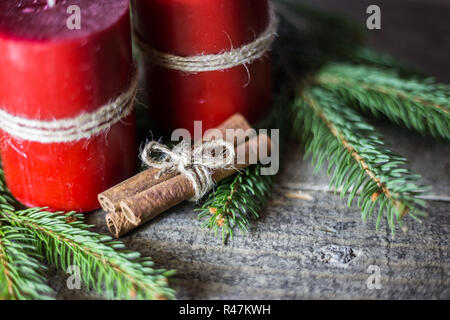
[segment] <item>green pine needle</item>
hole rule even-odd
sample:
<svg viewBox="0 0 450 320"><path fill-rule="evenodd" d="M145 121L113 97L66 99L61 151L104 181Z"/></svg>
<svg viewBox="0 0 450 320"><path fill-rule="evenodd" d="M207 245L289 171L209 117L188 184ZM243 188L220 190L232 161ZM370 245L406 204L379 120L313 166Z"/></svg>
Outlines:
<svg viewBox="0 0 450 320"><path fill-rule="evenodd" d="M148 258L141 258L139 253L125 250L122 241L113 241L111 237L98 234L89 230L92 226L85 224L83 215L72 212L68 213L59 212L55 213L47 212L41 208L33 208L25 210L15 210L16 202L10 195L4 182L2 169L0 169L0 220L3 225L0 237L0 256L3 263L3 269L0 265L0 280L1 288L7 288L0 291L9 297L21 299L38 297L38 292L45 293L49 292L38 272L38 264L34 257L43 257L50 263L66 271L70 265L79 268L81 279L86 286L88 290L93 289L99 294L109 299L174 299L174 291L168 287L167 277L174 273L171 271L153 269L153 262ZM14 282L9 281L12 274ZM26 275L23 274L21 270L26 270ZM28 264L24 263L28 258Z"/></svg>
<svg viewBox="0 0 450 320"><path fill-rule="evenodd" d="M73 213L51 213L39 208L34 208L25 210L12 212L5 211L0 213L8 220L12 227L20 228L28 233L33 240L31 243L37 247L39 253L45 257L47 261L66 271L69 266L76 266L80 271L80 276L88 290L92 288L98 293L109 299L168 299L173 298L173 291L169 289L166 276L171 274L167 271L153 269L153 262L148 258L141 258L139 253L125 250L122 242L112 240L112 238L89 231L90 226L84 223L82 215Z"/></svg>
<svg viewBox="0 0 450 320"><path fill-rule="evenodd" d="M427 133L434 136L450 140L450 86L436 83L431 79L403 79L395 72L362 65L357 66L348 64L331 64L320 71L315 79L318 84L334 92L350 104L357 104L362 110L371 112L375 116L382 114L395 123L417 131L423 134Z"/></svg>
<svg viewBox="0 0 450 320"><path fill-rule="evenodd" d="M233 238L233 230L237 227L244 233L248 232L251 221L258 218L272 192L276 175L267 176L260 173L262 166L259 164L250 167L225 180L220 182L215 190L211 192L207 199L197 211L199 212L198 218L202 221L201 227L213 230L216 235L220 234L224 243L225 243L228 237ZM266 116L256 127L259 128L280 128L280 148L284 147L284 141L290 133L290 113L286 112L292 99L291 90L284 86L277 88L272 107L270 111Z"/></svg>
<svg viewBox="0 0 450 320"><path fill-rule="evenodd" d="M39 261L43 258L37 252L32 243L33 241L32 237L28 235L24 229L11 227L6 225L2 226L0 220L0 300L51 299L48 295L52 293L52 289L45 283L46 281L42 273L45 269Z"/></svg>
<svg viewBox="0 0 450 320"><path fill-rule="evenodd" d="M342 103L340 97L323 88L306 86L302 92L301 96L294 105L295 121L295 130L306 146L307 154L312 154L317 171L328 159L328 174L332 176L330 184L336 190L341 189L341 198L349 193L347 205L351 206L355 197L360 208L363 222L373 215L378 204L377 230L383 216L386 212L387 221L393 233L395 229L395 221L403 228L402 220L406 214L416 219L425 214L421 208L425 206L425 202L417 197L429 189L419 185L420 176L412 174L405 166L408 161L384 147L384 143L378 133L359 114Z"/></svg>
<svg viewBox="0 0 450 320"><path fill-rule="evenodd" d="M229 235L233 239L233 230L236 226L244 233L248 232L248 228L250 223L250 219L258 219L260 212L264 206L273 186L274 176L260 175L261 165L254 165L239 173L235 176L227 179L220 183L216 190L210 194L208 198L203 204L201 208L195 210L199 212L198 218L203 221L201 227L212 229L216 235L220 232L224 243Z"/></svg>

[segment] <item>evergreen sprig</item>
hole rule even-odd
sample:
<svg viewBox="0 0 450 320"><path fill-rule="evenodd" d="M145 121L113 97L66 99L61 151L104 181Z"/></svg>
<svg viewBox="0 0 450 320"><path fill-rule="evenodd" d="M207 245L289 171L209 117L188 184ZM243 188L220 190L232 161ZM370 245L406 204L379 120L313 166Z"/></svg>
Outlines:
<svg viewBox="0 0 450 320"><path fill-rule="evenodd" d="M2 288L8 288L5 292L5 298L36 298L39 292L48 293L49 291L39 273L42 268L38 266L42 257L52 264L66 271L69 266L73 266L79 269L79 275L88 290L93 289L100 295L110 299L174 299L174 291L169 288L167 278L174 272L163 270L153 269L154 265L150 258L142 258L139 253L125 250L122 241L113 241L111 237L99 234L89 230L92 226L85 224L83 215L72 212L68 213L58 212L54 213L46 211L42 208L34 208L23 210L16 210L14 206L15 202L5 185L3 178L3 172L0 168L0 221L2 225L0 236L0 249L3 268L0 267L0 284Z"/></svg>
<svg viewBox="0 0 450 320"><path fill-rule="evenodd" d="M40 262L42 257L37 251L35 246L31 243L32 238L28 235L20 228L12 228L4 218L0 214L0 300L50 299L49 295L53 292L46 284L42 273L45 269ZM0 166L0 213L6 210L13 211L17 202L10 194L3 180L3 170Z"/></svg>
<svg viewBox="0 0 450 320"><path fill-rule="evenodd" d="M108 236L98 234L87 229L93 227L84 223L81 215L73 213L51 213L38 208L34 208L26 210L7 213L6 214L12 226L19 227L25 230L32 236L40 254L45 257L47 261L64 270L71 266L76 266L80 271L79 275L89 290L93 288L98 294L104 295L109 299L162 299L173 298L173 291L169 289L166 276L170 275L170 271L153 269L154 263L148 258L141 258L139 253L125 250L122 242L113 240Z"/></svg>
<svg viewBox="0 0 450 320"><path fill-rule="evenodd" d="M42 273L45 269L38 260L42 258L38 253L34 245L32 244L33 240L29 235L24 234L26 230L19 228L14 228L8 225L0 226L0 300L51 299L49 295L53 290L46 284L46 280Z"/></svg>
<svg viewBox="0 0 450 320"><path fill-rule="evenodd" d="M318 84L334 92L347 102L370 112L377 117L382 114L395 123L417 131L450 140L450 86L436 83L431 79L405 79L400 77L396 71L361 65L341 64L331 64L320 70L315 79Z"/></svg>
<svg viewBox="0 0 450 320"><path fill-rule="evenodd" d="M224 180L219 183L214 191L210 193L205 201L197 211L199 220L201 220L201 227L213 230L216 235L220 234L224 243L228 237L233 238L233 230L237 227L244 233L248 232L251 221L259 218L260 214L272 192L274 185L276 175L261 175L262 165L258 164L250 167L238 173L233 177ZM290 87L285 85L285 81L281 81L275 89L274 101L270 110L266 116L254 127L259 128L275 128L279 130L280 145L279 156L283 155L284 141L291 133L290 127L291 121L289 112L286 112L292 99ZM278 74L277 79L286 78L285 74ZM277 72L281 72L281 68L277 68Z"/></svg>
<svg viewBox="0 0 450 320"><path fill-rule="evenodd" d="M255 219L259 218L259 214L272 190L274 180L274 176L261 175L261 165L254 165L233 177L227 179L220 183L214 192L210 193L209 197L203 204L201 208L195 210L199 212L198 218L203 221L201 227L212 229L216 235L220 232L223 241L225 242L228 236L233 237L233 228L238 227L243 233L248 232L248 227L250 223L250 219Z"/></svg>
<svg viewBox="0 0 450 320"><path fill-rule="evenodd" d="M385 148L383 140L373 127L366 122L357 112L347 107L339 96L328 90L317 86L306 86L295 103L293 109L295 116L295 130L304 143L308 154L312 154L312 160L316 166L316 171L328 160L328 174L332 176L330 184L336 190L341 189L342 199L349 191L348 206L352 205L353 200L357 197L363 221L372 216L378 203L379 205L376 227L378 229L384 213L386 213L388 223L394 233L395 227L395 220L403 228L402 219L407 215L417 219L425 214L422 209L425 205L424 201L417 198L429 189L419 184L420 176L413 174L406 167L407 160Z"/></svg>

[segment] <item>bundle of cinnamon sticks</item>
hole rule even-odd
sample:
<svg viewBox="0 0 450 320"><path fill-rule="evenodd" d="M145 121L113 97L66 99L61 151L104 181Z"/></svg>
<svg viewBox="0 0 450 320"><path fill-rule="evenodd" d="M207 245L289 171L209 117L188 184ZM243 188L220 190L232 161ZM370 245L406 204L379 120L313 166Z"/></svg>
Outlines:
<svg viewBox="0 0 450 320"><path fill-rule="evenodd" d="M150 168L98 195L98 199L103 209L107 212L106 221L108 228L114 237L118 238L128 233L134 229L174 206L193 197L195 192L192 182L185 176L176 172L165 172L158 176L159 169ZM259 147L264 147L270 157L271 145L271 139L266 134L256 135L247 121L241 114L235 114L214 130L208 130L201 141L197 141L194 145L221 137L234 144L235 148L236 158L240 155L240 161L236 160L233 169L227 168L215 170L213 174L213 179L218 182L249 166L254 159L260 160L259 155Z"/></svg>

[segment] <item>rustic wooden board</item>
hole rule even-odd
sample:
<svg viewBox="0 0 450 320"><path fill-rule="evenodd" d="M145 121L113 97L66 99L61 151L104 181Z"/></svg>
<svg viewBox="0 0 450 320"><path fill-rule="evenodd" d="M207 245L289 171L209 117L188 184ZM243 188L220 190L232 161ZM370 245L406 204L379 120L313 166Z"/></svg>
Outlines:
<svg viewBox="0 0 450 320"><path fill-rule="evenodd" d="M218 238L207 231L201 230L191 204L184 204L166 213L123 239L128 247L139 251L154 258L158 266L178 270L173 283L178 292L178 298L195 299L288 299L333 298L351 299L368 298L421 298L450 299L450 203L441 201L429 201L429 217L420 224L410 220L407 234L398 230L394 239L385 223L379 232L375 232L374 222L370 221L365 225L361 222L359 210L355 207L347 209L345 201L331 193L319 191L327 186L327 178L323 172L317 177L311 175L309 159L303 160L300 151L290 155L278 179L276 190L263 214L261 219L253 224L249 235L239 233L227 246L223 246ZM397 151L406 151L412 162L413 169L423 175L425 180L434 184L440 195L449 195L450 177L449 145L441 145L428 138L415 136L402 129L382 128ZM59 292L58 298L94 298L85 293L66 289L63 273L56 273L53 283ZM381 290L369 290L366 284L369 265L379 266L381 273ZM89 215L89 221L99 226L99 230L105 232L103 211ZM430 161L431 155L441 161Z"/></svg>

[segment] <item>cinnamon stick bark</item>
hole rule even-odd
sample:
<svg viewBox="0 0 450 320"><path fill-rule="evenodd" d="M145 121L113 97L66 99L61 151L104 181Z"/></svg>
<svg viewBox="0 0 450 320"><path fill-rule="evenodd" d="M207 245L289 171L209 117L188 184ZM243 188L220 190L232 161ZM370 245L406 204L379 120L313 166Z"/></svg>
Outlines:
<svg viewBox="0 0 450 320"><path fill-rule="evenodd" d="M133 230L136 226L130 223L120 211L115 211L117 212L112 212L107 214L106 217L106 223L108 228L110 232L115 238L119 238Z"/></svg>
<svg viewBox="0 0 450 320"><path fill-rule="evenodd" d="M144 171L117 185L99 194L98 199L101 206L106 212L114 212L120 209L120 201L126 199L151 188L180 174L175 172L162 174L157 180L155 177L160 169L151 168ZM219 133L222 137L222 139L225 139L227 130L235 130L235 146L237 146L245 140L252 128L243 115L237 113L228 119L217 128L216 132L212 131L207 131L202 139L205 141L215 138L215 134Z"/></svg>
<svg viewBox="0 0 450 320"><path fill-rule="evenodd" d="M195 193L195 191L189 179L183 175L179 175L164 182L154 186L131 197L120 201L120 205L122 213L131 224L138 226L152 219L163 212L180 203L193 197ZM271 151L271 139L266 135L260 135L254 137L237 147L236 154L245 155L245 161L239 161L244 163L235 163L235 169L225 169L217 170L213 175L215 181L220 181L236 173L236 170L243 169L249 166L249 159L254 159L263 160L259 158L259 148L266 144L269 156Z"/></svg>

